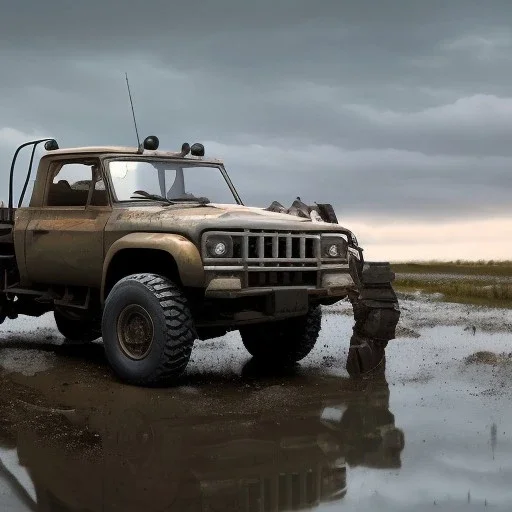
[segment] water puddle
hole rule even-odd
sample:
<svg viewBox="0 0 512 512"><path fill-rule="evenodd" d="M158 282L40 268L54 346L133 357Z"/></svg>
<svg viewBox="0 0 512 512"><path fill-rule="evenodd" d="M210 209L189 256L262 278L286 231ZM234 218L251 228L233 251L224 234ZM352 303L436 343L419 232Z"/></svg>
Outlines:
<svg viewBox="0 0 512 512"><path fill-rule="evenodd" d="M0 373L0 511L78 512L263 511L309 510L380 511L439 510L509 510L512 502L512 376L508 359L512 338L509 333L465 330L467 323L457 321L449 325L424 326L420 321L388 345L386 375L355 381L347 378L344 367L347 339L339 333L350 333L351 319L345 315L325 315L321 338L310 356L294 368L275 373L250 361L236 333L225 337L215 352L211 343L195 346L190 367L178 388L146 389L122 385L114 379L99 350L66 351L45 347L43 359L28 372L21 362L39 358L40 349L12 347L0 349L4 361Z"/></svg>

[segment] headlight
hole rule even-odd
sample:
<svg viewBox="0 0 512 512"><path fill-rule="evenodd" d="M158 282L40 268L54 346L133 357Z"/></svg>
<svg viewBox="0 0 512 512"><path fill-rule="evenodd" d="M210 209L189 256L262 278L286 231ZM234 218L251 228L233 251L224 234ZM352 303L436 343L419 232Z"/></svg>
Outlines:
<svg viewBox="0 0 512 512"><path fill-rule="evenodd" d="M207 238L206 244L206 248L207 256L217 258L227 258L232 257L233 253L233 242L231 237L227 236L212 236Z"/></svg>
<svg viewBox="0 0 512 512"><path fill-rule="evenodd" d="M214 256L224 256L227 252L227 246L224 242L220 241L213 245L212 247L212 251Z"/></svg>
<svg viewBox="0 0 512 512"><path fill-rule="evenodd" d="M346 241L342 238L335 238L324 237L322 240L322 258L328 258L347 259L347 249L348 245Z"/></svg>
<svg viewBox="0 0 512 512"><path fill-rule="evenodd" d="M339 245L337 244L332 244L328 246L327 251L328 255L332 257L339 257Z"/></svg>

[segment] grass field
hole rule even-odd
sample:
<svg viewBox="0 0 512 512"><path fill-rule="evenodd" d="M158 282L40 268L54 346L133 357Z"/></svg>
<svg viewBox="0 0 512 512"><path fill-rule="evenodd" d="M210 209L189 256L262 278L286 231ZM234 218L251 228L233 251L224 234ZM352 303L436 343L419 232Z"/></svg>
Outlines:
<svg viewBox="0 0 512 512"><path fill-rule="evenodd" d="M442 294L442 300L451 302L486 305L486 306L512 308L512 261L489 262L481 261L472 262L468 261L440 262L433 261L431 262L405 263L391 264L396 274L395 289L402 292L413 292L420 291L430 294Z"/></svg>
<svg viewBox="0 0 512 512"><path fill-rule="evenodd" d="M423 262L397 263L392 264L394 271L398 273L443 274L478 275L483 276L512 277L512 261L468 261L458 260L450 262L429 261Z"/></svg>

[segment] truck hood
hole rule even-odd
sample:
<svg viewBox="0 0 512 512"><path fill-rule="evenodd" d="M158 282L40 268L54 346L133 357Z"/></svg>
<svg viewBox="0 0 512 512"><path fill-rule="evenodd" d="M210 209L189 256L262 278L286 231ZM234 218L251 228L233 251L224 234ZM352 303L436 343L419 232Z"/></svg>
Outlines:
<svg viewBox="0 0 512 512"><path fill-rule="evenodd" d="M131 232L135 231L170 232L181 234L190 238L199 238L201 233L206 230L260 229L300 231L325 231L341 233L350 233L350 231L337 224L318 222L288 214L267 211L262 208L237 205L214 204L202 205L180 205L165 206L157 205L132 206L127 208L115 209L112 216L107 229Z"/></svg>

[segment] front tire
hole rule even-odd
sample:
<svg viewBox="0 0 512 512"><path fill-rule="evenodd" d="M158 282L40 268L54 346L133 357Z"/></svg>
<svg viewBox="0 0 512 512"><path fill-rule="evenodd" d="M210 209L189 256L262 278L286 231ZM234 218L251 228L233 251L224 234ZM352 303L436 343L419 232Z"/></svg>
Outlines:
<svg viewBox="0 0 512 512"><path fill-rule="evenodd" d="M106 356L115 373L123 380L133 384L151 386L167 384L179 377L184 371L189 361L196 334L191 313L186 299L180 288L167 278L154 274L136 274L121 279L112 289L107 298L103 312L102 329Z"/></svg>
<svg viewBox="0 0 512 512"><path fill-rule="evenodd" d="M318 306L309 310L307 315L301 317L247 326L240 329L240 333L244 346L254 358L264 360L268 363L290 364L302 360L311 352L318 338L321 327L321 321L322 317L321 308Z"/></svg>

